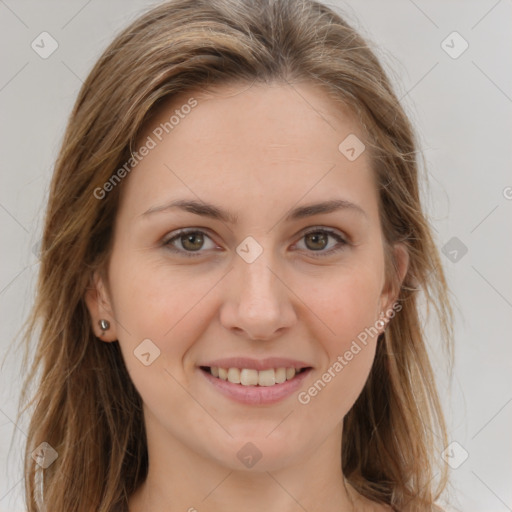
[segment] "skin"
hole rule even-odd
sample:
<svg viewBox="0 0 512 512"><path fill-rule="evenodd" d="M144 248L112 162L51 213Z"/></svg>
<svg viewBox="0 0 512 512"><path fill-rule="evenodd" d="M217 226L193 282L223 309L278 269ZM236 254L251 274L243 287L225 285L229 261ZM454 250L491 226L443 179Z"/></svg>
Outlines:
<svg viewBox="0 0 512 512"><path fill-rule="evenodd" d="M366 346L306 405L299 403L296 393L273 405L242 405L220 394L203 376L196 365L219 357L244 356L260 359L272 356L299 359L314 367L299 391L308 390L366 328L375 325L380 313L390 309L397 296L384 271L384 247L378 212L378 196L367 150L351 163L337 148L350 133L364 140L360 126L350 112L338 108L316 84L277 85L238 84L181 95L162 107L141 138L141 143L193 95L199 104L136 166L124 183L121 204L116 218L112 253L105 273L95 273L94 286L87 294L87 302L97 334L105 343L118 340L131 378L142 397L150 460L148 478L129 501L130 512L182 510L213 511L312 511L390 510L361 497L344 481L340 464L342 420L360 394L373 363L378 336L370 337ZM180 198L207 201L236 214L239 222L232 224L173 208L147 214L148 210ZM283 220L290 209L329 199L343 199L359 205L364 215L349 208L292 221ZM312 228L332 229L349 243L330 255L328 250L340 244L330 236L322 246L304 236ZM175 239L173 246L182 253L173 253L165 243L180 228L202 228L204 243ZM132 353L147 337L160 349L160 356L146 367ZM247 236L252 236L264 251L253 263L247 263L235 250ZM255 445L263 457L251 468L244 467L236 454L248 441ZM408 256L402 245L394 247L401 282L408 266ZM100 317L111 321L111 328L103 334L97 324ZM190 247L200 247L198 257L185 256Z"/></svg>

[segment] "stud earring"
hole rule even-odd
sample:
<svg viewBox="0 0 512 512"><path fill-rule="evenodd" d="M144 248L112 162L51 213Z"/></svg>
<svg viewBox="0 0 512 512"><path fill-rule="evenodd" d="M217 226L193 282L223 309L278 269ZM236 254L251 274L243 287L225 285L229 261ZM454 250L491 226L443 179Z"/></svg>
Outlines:
<svg viewBox="0 0 512 512"><path fill-rule="evenodd" d="M104 335L106 331L110 328L110 323L108 320L104 319L100 319L98 323L102 332L101 334Z"/></svg>
<svg viewBox="0 0 512 512"><path fill-rule="evenodd" d="M377 325L379 329L382 329L382 333L384 332L387 326L387 322L386 322L384 313L382 312L381 311L379 320L376 323L376 327Z"/></svg>

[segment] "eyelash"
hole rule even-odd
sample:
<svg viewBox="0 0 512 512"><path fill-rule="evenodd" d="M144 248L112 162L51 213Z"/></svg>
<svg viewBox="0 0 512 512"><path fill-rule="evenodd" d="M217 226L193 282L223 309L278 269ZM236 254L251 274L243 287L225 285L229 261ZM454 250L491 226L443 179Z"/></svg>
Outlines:
<svg viewBox="0 0 512 512"><path fill-rule="evenodd" d="M302 235L301 240L308 235L320 233L328 235L337 240L340 245L332 249L325 251L316 251L308 250L311 256L319 258L334 254L344 249L348 242L336 232L325 228L318 228L306 232ZM182 229L173 236L163 241L164 246L173 252L182 254L186 257L199 257L204 251L200 250L196 251L190 251L179 249L171 245L173 241L180 239L183 235L200 233L211 239L211 238L206 232L199 229Z"/></svg>

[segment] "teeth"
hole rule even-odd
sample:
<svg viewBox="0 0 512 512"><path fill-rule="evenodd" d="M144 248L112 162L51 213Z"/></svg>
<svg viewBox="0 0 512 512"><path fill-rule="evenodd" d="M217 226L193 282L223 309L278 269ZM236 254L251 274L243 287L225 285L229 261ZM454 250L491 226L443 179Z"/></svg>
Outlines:
<svg viewBox="0 0 512 512"><path fill-rule="evenodd" d="M282 367L274 369L269 369L260 371L253 369L247 369L211 367L210 372L213 376L229 382L246 386L254 386L258 385L267 387L282 383L293 378L297 372L295 368L288 368Z"/></svg>
<svg viewBox="0 0 512 512"><path fill-rule="evenodd" d="M230 382L239 384L240 382L240 370L237 368L229 368L227 371L227 380Z"/></svg>
<svg viewBox="0 0 512 512"><path fill-rule="evenodd" d="M277 368L275 372L275 382L278 383L282 383L286 381L286 375L287 373L286 368Z"/></svg>
<svg viewBox="0 0 512 512"><path fill-rule="evenodd" d="M242 385L249 386L249 385L253 386L258 384L258 379L259 381L258 375L259 371L252 369L242 369L240 372L240 381Z"/></svg>
<svg viewBox="0 0 512 512"><path fill-rule="evenodd" d="M258 380L259 387L260 386L273 386L275 383L275 370L273 369L267 369L269 370L259 371ZM294 373L295 375L295 370Z"/></svg>
<svg viewBox="0 0 512 512"><path fill-rule="evenodd" d="M295 373L296 373L294 368L286 368L286 379L289 380L294 377Z"/></svg>

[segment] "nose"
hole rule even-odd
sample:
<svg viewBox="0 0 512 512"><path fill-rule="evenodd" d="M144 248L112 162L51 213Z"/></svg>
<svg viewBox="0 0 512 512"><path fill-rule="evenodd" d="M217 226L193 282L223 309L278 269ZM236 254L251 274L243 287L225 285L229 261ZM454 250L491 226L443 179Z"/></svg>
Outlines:
<svg viewBox="0 0 512 512"><path fill-rule="evenodd" d="M243 334L247 338L253 340L270 340L281 335L296 322L297 318L293 303L293 292L286 283L285 277L276 262L268 255L270 251L264 251L254 262L248 263L238 256L235 261L233 270L229 274L229 279L226 286L226 298L221 306L220 321L224 327L239 334Z"/></svg>

